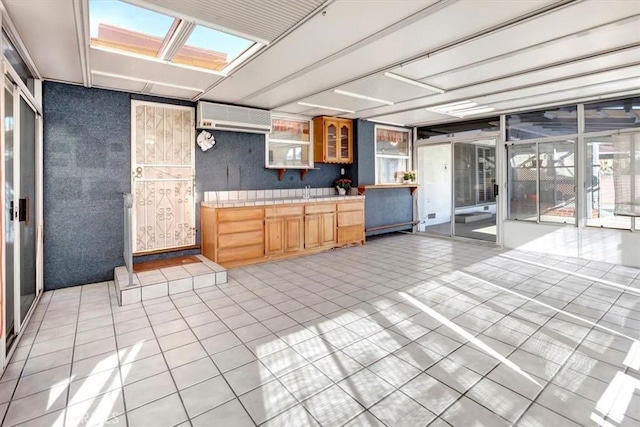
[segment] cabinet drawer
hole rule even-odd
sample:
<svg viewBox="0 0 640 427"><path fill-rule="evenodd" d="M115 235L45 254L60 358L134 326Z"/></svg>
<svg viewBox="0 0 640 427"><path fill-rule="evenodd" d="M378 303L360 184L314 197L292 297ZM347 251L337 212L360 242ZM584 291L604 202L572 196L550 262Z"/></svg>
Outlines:
<svg viewBox="0 0 640 427"><path fill-rule="evenodd" d="M357 225L351 226L338 228L338 244L343 244L353 242L360 242L364 240L364 229L363 225Z"/></svg>
<svg viewBox="0 0 640 427"><path fill-rule="evenodd" d="M305 214L328 213L335 212L337 206L333 203L329 204L321 203L310 204L305 206Z"/></svg>
<svg viewBox="0 0 640 427"><path fill-rule="evenodd" d="M258 231L254 231L239 233L220 235L218 237L218 249L229 248L246 246L255 245L263 245L263 231L262 229Z"/></svg>
<svg viewBox="0 0 640 427"><path fill-rule="evenodd" d="M289 206L269 207L265 208L265 217L273 217L294 216L300 216L304 214L304 208L303 204L298 206Z"/></svg>
<svg viewBox="0 0 640 427"><path fill-rule="evenodd" d="M338 218L338 227L341 227L357 225L364 225L364 213L361 211L347 211L345 212L338 212L337 216Z"/></svg>
<svg viewBox="0 0 640 427"><path fill-rule="evenodd" d="M219 249L218 252L218 262L222 263L226 262L251 259L260 258L264 256L264 247L261 243L260 245L244 246L246 247Z"/></svg>
<svg viewBox="0 0 640 427"><path fill-rule="evenodd" d="M338 203L337 207L337 211L339 212L344 211L349 211L364 210L364 203L361 201L356 201L354 202L342 202Z"/></svg>
<svg viewBox="0 0 640 427"><path fill-rule="evenodd" d="M224 208L218 210L217 215L218 222L241 221L245 220L262 219L263 217L263 208L242 208L234 209Z"/></svg>
<svg viewBox="0 0 640 427"><path fill-rule="evenodd" d="M222 222L218 224L218 234L224 234L239 233L251 231L257 231L262 230L263 226L263 219L257 219L255 220L240 221L230 222Z"/></svg>

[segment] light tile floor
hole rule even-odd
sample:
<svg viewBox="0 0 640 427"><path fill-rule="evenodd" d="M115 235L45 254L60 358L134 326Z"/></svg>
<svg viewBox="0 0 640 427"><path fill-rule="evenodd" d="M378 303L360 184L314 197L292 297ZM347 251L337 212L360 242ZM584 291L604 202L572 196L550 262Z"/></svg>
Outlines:
<svg viewBox="0 0 640 427"><path fill-rule="evenodd" d="M207 426L425 426L568 426L583 425L640 426L640 348L636 340L640 326L640 270L603 263L499 249L488 245L409 235L396 235L368 240L368 245L231 270L227 285L191 291L124 307L117 306L112 283L100 283L45 293L0 383L0 409L4 425L57 426L115 425L144 426L180 425Z"/></svg>

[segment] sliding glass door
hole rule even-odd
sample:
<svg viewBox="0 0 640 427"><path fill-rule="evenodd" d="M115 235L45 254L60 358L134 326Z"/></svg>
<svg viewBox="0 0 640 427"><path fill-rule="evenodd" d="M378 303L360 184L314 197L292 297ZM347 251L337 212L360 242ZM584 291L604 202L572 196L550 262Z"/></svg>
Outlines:
<svg viewBox="0 0 640 427"><path fill-rule="evenodd" d="M419 230L428 233L477 239L496 242L496 187L496 138L452 140L442 143L417 145L419 191L418 206L420 221Z"/></svg>
<svg viewBox="0 0 640 427"><path fill-rule="evenodd" d="M454 142L454 165L453 170L455 194L454 207L455 222L452 235L496 242L496 146L495 139L480 139L475 141Z"/></svg>
<svg viewBox="0 0 640 427"><path fill-rule="evenodd" d="M19 168L20 180L18 204L19 214L17 225L19 235L20 295L20 313L21 319L25 318L35 299L36 293L36 262L37 256L36 247L37 231L36 227L37 223L36 174L36 164L37 160L36 149L36 113L22 97L20 97Z"/></svg>
<svg viewBox="0 0 640 427"><path fill-rule="evenodd" d="M4 155L3 170L4 192L4 242L3 251L5 255L4 274L4 295L6 350L8 352L15 338L24 325L24 321L33 305L37 294L38 233L39 225L39 200L37 186L38 172L38 146L39 120L35 110L22 94L21 90L9 80L5 80L3 110L4 128L2 138Z"/></svg>

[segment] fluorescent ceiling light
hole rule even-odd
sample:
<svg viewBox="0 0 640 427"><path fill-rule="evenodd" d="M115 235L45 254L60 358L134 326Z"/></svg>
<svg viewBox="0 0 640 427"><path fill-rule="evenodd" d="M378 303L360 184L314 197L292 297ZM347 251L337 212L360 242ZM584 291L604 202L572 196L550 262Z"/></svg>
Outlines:
<svg viewBox="0 0 640 427"><path fill-rule="evenodd" d="M439 93L445 93L445 90L414 80L389 72L384 72L384 76L406 83L432 91Z"/></svg>
<svg viewBox="0 0 640 427"><path fill-rule="evenodd" d="M399 123L393 122L380 120L376 119L369 119L372 121L377 122L375 123L386 124L391 125L404 127L406 125Z"/></svg>
<svg viewBox="0 0 640 427"><path fill-rule="evenodd" d="M486 106L482 106L478 107L464 110L458 110L453 113L457 115L464 116L478 114L493 111L496 109L494 107Z"/></svg>
<svg viewBox="0 0 640 427"><path fill-rule="evenodd" d="M380 103L389 105L393 105L394 103L393 102L380 99L350 92L342 90L336 89L334 93L342 95L360 99L367 100Z"/></svg>
<svg viewBox="0 0 640 427"><path fill-rule="evenodd" d="M431 111L440 112L448 112L458 110L471 108L477 106L478 104L474 102L469 100L464 100L466 101L461 101L453 103L438 105L431 107L427 107L426 109Z"/></svg>
<svg viewBox="0 0 640 427"><path fill-rule="evenodd" d="M355 111L346 109L327 106L303 102L297 102L298 105L311 107L325 109L342 112L349 113L355 113Z"/></svg>

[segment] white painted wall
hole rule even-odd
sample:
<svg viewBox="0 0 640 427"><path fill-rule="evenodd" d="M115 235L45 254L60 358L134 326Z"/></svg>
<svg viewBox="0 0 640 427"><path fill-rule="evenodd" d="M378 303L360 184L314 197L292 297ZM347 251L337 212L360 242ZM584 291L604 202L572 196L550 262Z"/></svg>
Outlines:
<svg viewBox="0 0 640 427"><path fill-rule="evenodd" d="M418 182L419 186L418 195L418 218L423 221L422 227L440 224L450 222L451 218L451 196L452 192L451 171L451 144L443 144L439 145L434 145L418 147ZM435 213L435 219L427 219L428 214Z"/></svg>
<svg viewBox="0 0 640 427"><path fill-rule="evenodd" d="M579 228L574 226L547 224L539 224L521 221L505 221L503 225L504 233L504 247L575 257L590 260L607 262L640 268L640 232L633 232L626 230L618 230L587 227Z"/></svg>

